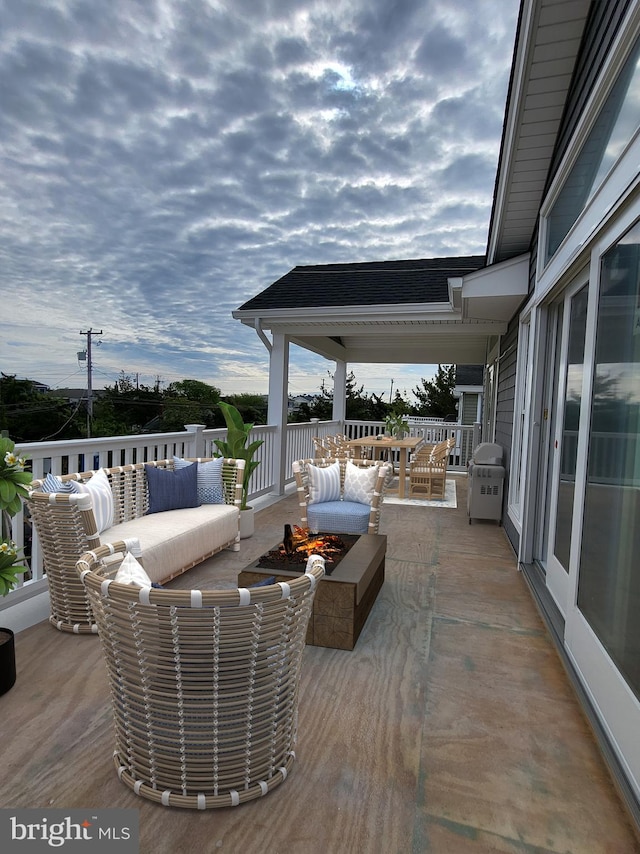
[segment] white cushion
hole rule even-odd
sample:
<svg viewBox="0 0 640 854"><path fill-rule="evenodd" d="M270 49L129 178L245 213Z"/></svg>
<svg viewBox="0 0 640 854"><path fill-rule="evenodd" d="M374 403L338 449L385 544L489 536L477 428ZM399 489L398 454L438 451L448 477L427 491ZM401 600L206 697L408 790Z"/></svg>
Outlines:
<svg viewBox="0 0 640 854"><path fill-rule="evenodd" d="M238 536L238 508L230 505L213 505L209 504L187 509L171 510L144 516L114 526L100 535L102 544L135 538L139 540L141 551L139 557L143 561L145 570L152 582L161 583L176 574L200 561L203 557L234 542Z"/></svg>
<svg viewBox="0 0 640 854"><path fill-rule="evenodd" d="M115 582L142 587L151 587L152 583L149 577L142 566L131 553L127 553L124 558L118 570L114 579Z"/></svg>
<svg viewBox="0 0 640 854"><path fill-rule="evenodd" d="M92 498L93 510L97 528L97 532L100 533L113 525L114 513L114 506L113 497L109 480L104 470L100 469L94 473L88 481L77 483L78 491L89 494Z"/></svg>
<svg viewBox="0 0 640 854"><path fill-rule="evenodd" d="M309 495L308 504L323 503L329 501L335 501L340 499L340 462L336 462L326 467L321 467L310 464L307 465Z"/></svg>

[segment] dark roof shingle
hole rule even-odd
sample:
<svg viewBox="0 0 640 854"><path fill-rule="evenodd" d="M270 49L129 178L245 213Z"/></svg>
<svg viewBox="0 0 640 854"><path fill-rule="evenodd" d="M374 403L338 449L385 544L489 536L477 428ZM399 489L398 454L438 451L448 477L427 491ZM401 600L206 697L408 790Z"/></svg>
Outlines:
<svg viewBox="0 0 640 854"><path fill-rule="evenodd" d="M304 266L298 266L241 306L239 311L251 311L290 308L325 307L386 304L435 303L449 301L447 278L462 276L485 266L485 255L456 257Z"/></svg>

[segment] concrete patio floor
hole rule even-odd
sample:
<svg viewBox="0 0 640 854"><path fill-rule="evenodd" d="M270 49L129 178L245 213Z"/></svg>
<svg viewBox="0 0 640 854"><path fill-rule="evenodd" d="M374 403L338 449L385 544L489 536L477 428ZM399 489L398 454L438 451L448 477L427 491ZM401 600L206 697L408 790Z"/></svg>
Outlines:
<svg viewBox="0 0 640 854"><path fill-rule="evenodd" d="M287 781L263 799L235 808L202 813L163 808L138 798L119 782L112 766L112 727L107 685L97 637L62 635L45 622L17 635L18 682L0 701L4 730L0 803L4 807L127 807L139 809L141 852L225 851L234 854L347 854L352 852L466 854L497 852L540 854L639 854L639 843L558 656L542 622L502 528L490 522L467 523L465 475L456 476L457 509L385 504L379 530L388 537L386 580L353 652L307 646L301 686L297 761ZM292 494L256 513L256 535L242 543L240 552L224 552L171 583L180 587L234 586L238 571L281 540L284 522L298 522L295 498Z"/></svg>

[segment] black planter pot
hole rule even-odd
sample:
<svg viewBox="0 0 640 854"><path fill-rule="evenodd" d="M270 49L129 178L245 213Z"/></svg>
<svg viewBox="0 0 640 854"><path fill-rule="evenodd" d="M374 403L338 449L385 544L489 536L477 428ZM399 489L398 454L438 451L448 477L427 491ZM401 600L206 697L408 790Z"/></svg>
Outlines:
<svg viewBox="0 0 640 854"><path fill-rule="evenodd" d="M9 629L0 627L0 696L9 691L13 686L16 680L15 644L14 639L14 633Z"/></svg>

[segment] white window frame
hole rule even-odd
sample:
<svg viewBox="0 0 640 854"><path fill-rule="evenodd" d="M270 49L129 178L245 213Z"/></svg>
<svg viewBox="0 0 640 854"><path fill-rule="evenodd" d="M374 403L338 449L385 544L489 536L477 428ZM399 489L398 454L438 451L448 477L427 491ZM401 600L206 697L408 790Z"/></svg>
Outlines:
<svg viewBox="0 0 640 854"><path fill-rule="evenodd" d="M513 441L511 449L507 512L509 519L521 535L522 529L522 500L526 469L528 403L530 396L531 367L533 356L532 352L531 315L527 314L520 318L518 333L516 374L512 431Z"/></svg>

